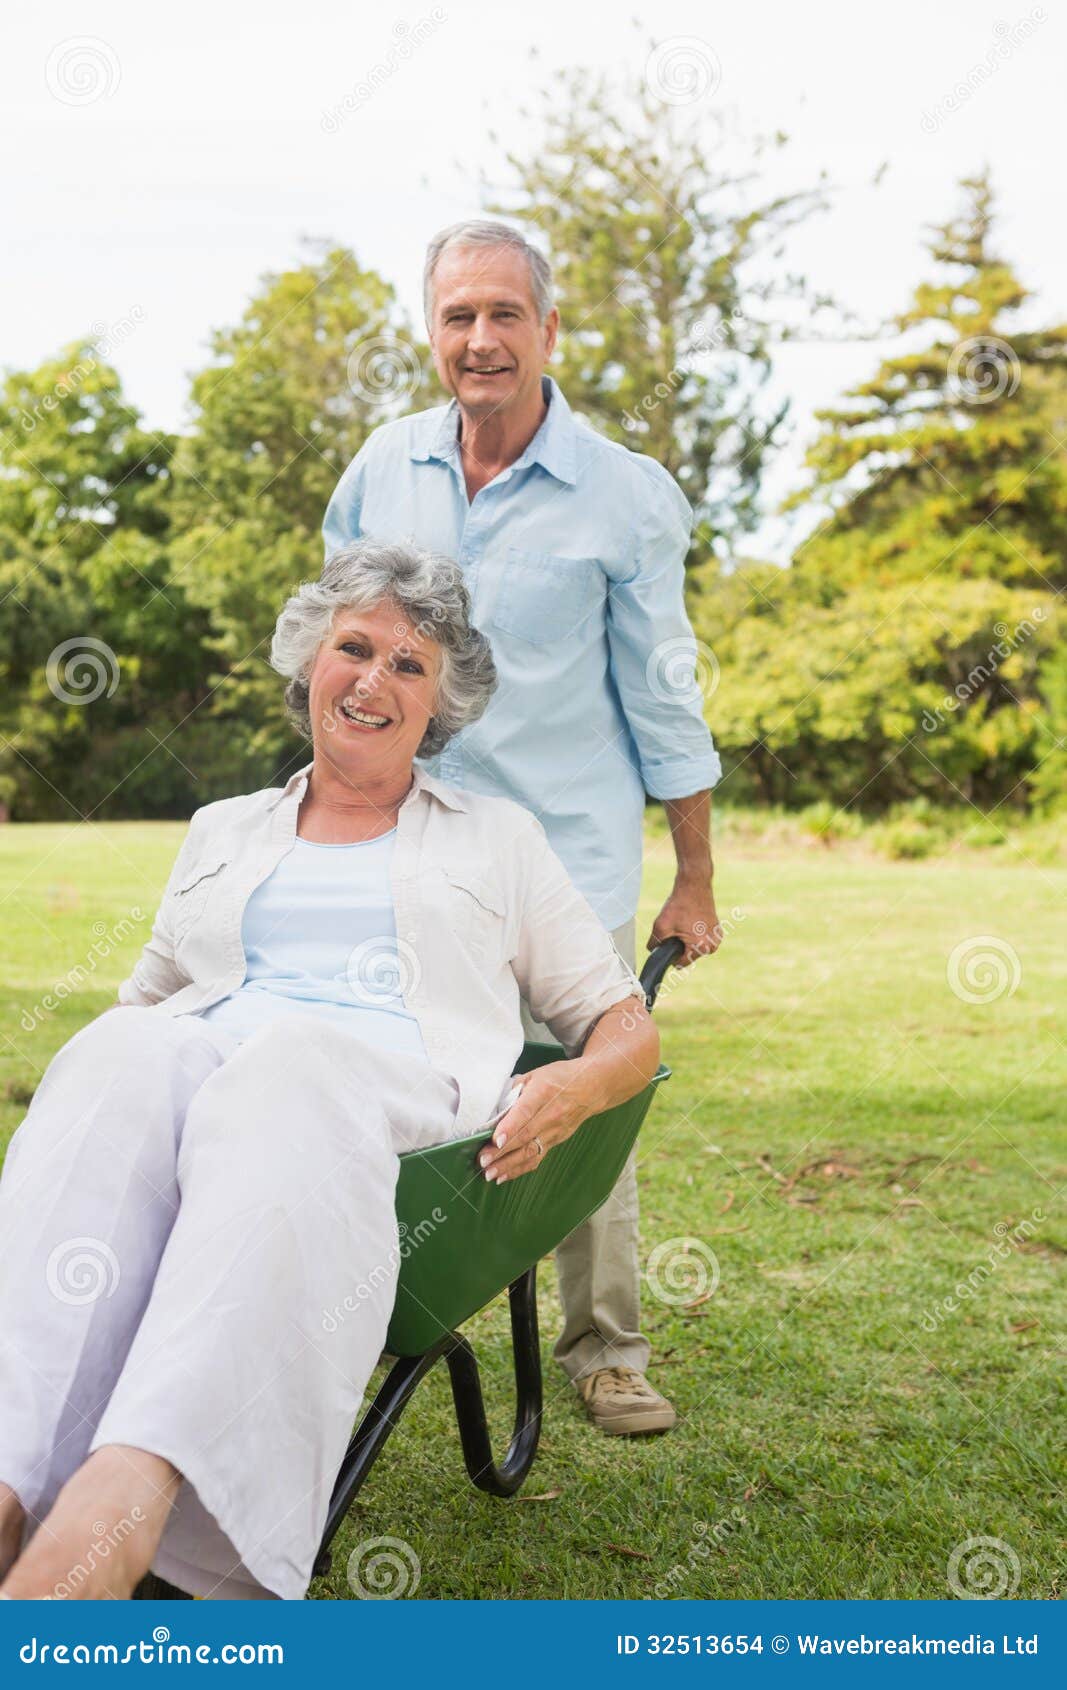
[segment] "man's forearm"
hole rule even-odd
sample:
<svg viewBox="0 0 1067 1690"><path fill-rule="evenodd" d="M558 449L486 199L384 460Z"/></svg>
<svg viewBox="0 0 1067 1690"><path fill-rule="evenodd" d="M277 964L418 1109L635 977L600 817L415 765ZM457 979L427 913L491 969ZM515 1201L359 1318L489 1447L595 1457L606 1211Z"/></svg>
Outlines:
<svg viewBox="0 0 1067 1690"><path fill-rule="evenodd" d="M688 885L710 886L713 874L711 843L711 790L705 790L686 797L662 801L671 832L676 857L678 882Z"/></svg>

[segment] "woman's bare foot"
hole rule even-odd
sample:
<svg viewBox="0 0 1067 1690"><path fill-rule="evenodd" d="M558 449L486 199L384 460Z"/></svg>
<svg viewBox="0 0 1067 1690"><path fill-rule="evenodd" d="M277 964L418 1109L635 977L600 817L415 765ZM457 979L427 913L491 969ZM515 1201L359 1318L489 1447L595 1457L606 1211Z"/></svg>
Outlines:
<svg viewBox="0 0 1067 1690"><path fill-rule="evenodd" d="M15 1490L0 1481L0 1578L6 1574L18 1556L20 1551L25 1521L25 1514Z"/></svg>
<svg viewBox="0 0 1067 1690"><path fill-rule="evenodd" d="M112 1445L97 1449L61 1489L53 1508L3 1581L2 1593L10 1598L127 1599L149 1568L181 1480L180 1472L164 1459L132 1446Z"/></svg>

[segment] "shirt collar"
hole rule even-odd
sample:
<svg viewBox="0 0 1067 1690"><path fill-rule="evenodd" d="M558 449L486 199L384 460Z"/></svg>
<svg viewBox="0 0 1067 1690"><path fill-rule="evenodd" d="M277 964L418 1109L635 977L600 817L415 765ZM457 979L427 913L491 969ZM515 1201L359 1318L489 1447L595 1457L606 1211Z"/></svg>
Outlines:
<svg viewBox="0 0 1067 1690"><path fill-rule="evenodd" d="M521 468L536 462L556 479L572 486L576 482L575 418L557 383L551 377L542 376L542 391L548 405L547 413L538 430L513 467ZM425 415L426 428L410 449L410 457L416 461L438 460L448 462L456 456L458 443L459 409L455 399L442 412L434 411Z"/></svg>
<svg viewBox="0 0 1067 1690"><path fill-rule="evenodd" d="M467 807L463 793L435 778L416 762L413 766L413 786L404 801L405 805L424 793L434 798L452 810L466 811ZM298 802L303 798L313 766L313 761L295 772L268 805L268 811L273 811L286 798L296 794Z"/></svg>

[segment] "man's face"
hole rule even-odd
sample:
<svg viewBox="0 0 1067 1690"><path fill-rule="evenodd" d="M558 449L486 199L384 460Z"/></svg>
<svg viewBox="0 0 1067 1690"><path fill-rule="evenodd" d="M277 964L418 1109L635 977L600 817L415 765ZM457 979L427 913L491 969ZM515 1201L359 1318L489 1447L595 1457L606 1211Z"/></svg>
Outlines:
<svg viewBox="0 0 1067 1690"><path fill-rule="evenodd" d="M505 247L450 247L439 261L434 275L431 344L437 376L466 412L479 418L521 408L539 393L541 375L556 343L559 314L554 308L544 322L539 321L528 264L522 254Z"/></svg>

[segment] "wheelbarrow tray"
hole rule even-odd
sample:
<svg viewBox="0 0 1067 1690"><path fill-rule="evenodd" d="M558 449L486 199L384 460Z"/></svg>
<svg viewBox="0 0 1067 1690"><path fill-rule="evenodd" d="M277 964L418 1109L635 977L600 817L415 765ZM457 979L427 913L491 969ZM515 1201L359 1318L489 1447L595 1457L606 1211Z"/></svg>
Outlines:
<svg viewBox="0 0 1067 1690"><path fill-rule="evenodd" d="M401 1262L397 1295L385 1348L396 1357L421 1355L460 1326L553 1249L603 1204L615 1185L638 1134L657 1086L670 1072L662 1065L651 1083L634 1098L583 1123L579 1131L547 1153L542 1166L533 1173L498 1185L485 1179L476 1159L492 1135L487 1130L425 1150L402 1154L396 1198ZM528 1043L516 1071L524 1072L561 1058L558 1047Z"/></svg>

